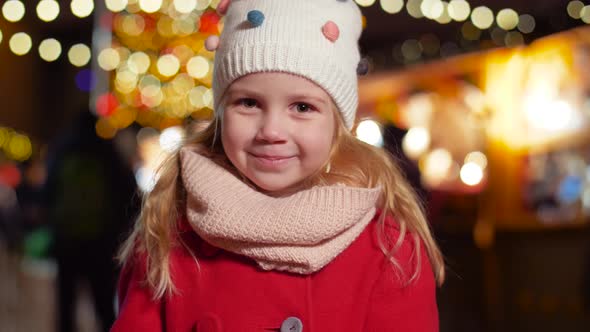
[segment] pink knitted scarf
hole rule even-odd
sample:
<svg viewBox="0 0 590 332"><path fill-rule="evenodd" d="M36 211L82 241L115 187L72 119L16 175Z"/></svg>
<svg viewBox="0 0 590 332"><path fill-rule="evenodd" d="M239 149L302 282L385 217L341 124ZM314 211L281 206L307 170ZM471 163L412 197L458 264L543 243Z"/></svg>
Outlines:
<svg viewBox="0 0 590 332"><path fill-rule="evenodd" d="M250 257L257 262L260 267L266 270L278 270L304 274L310 274L319 270L330 262L353 242L375 215L375 207L381 192L380 188L373 189L350 187L342 185L330 186L320 186L298 192L286 197L272 197L255 190L219 165L189 148L183 148L181 152L181 172L183 183L187 193L187 217L191 226L200 237L211 244L225 250Z"/></svg>

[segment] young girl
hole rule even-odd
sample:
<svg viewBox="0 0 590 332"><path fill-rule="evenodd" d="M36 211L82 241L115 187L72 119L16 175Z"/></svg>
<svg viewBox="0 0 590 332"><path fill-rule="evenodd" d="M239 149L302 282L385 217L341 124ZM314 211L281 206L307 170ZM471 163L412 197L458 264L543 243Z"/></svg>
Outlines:
<svg viewBox="0 0 590 332"><path fill-rule="evenodd" d="M194 132L180 151L164 164L157 184L146 200L133 232L120 251L124 266L119 285L120 313L111 331L439 331L434 286L444 278L443 262L416 197L395 162L384 151L361 142L351 135L357 104L357 68L360 58L357 44L362 30L361 12L352 0L238 0L221 2L217 10L226 15L221 39L207 39L207 49L216 50L213 84L215 119L206 129Z"/></svg>

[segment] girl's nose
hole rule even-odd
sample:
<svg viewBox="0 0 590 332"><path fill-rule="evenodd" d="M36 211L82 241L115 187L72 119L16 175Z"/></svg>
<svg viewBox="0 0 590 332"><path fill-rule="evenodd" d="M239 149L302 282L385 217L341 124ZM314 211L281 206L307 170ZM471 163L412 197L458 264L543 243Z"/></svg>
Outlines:
<svg viewBox="0 0 590 332"><path fill-rule="evenodd" d="M283 119L280 112L268 111L261 119L259 128L256 136L256 140L263 142L270 143L281 143L286 141L286 119Z"/></svg>

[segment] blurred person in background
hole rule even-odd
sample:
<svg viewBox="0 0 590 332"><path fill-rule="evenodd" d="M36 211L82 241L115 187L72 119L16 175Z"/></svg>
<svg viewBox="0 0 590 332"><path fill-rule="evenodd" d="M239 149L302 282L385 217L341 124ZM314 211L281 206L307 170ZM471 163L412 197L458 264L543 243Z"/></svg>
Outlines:
<svg viewBox="0 0 590 332"><path fill-rule="evenodd" d="M86 109L78 114L72 125L56 143L48 157L48 170L46 186L44 191L48 218L53 231L54 241L52 251L55 256L58 268L57 292L58 308L57 330L63 332L75 331L76 293L81 281L87 282L90 288L97 318L102 330L107 330L115 319L114 306L116 267L113 257L122 236L135 214L132 201L136 188L133 172L117 151L112 141L99 138L95 133L95 117Z"/></svg>

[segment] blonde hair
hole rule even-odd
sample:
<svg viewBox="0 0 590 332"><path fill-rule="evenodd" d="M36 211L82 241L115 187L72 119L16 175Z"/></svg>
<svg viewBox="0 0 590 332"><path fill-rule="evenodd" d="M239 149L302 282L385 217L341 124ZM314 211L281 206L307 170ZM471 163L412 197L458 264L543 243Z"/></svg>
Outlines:
<svg viewBox="0 0 590 332"><path fill-rule="evenodd" d="M414 250L412 259L416 267L410 277L404 279L408 285L418 278L420 273L420 247L423 242L429 258L438 284L442 284L445 272L442 255L432 235L425 217L424 209L398 165L385 150L367 144L355 138L345 127L339 112L335 110L336 127L331 155L325 166L304 182L303 187L341 183L352 186L372 188L380 185L384 189L378 208L382 210L378 221L378 236L380 247L400 276L407 276L394 256L396 252L401 246L408 232L413 236ZM144 197L141 212L130 235L120 249L118 258L125 265L137 255L144 255L146 259L146 281L153 291L154 298L160 298L175 291L169 265L170 252L175 245L184 245L177 233L178 213L185 208L185 194L179 175L179 152L169 157L160 167L158 180L152 191ZM228 169L233 167L226 157L218 135L220 121L216 119L203 130L195 130L183 145L197 147L201 153ZM397 239L391 239L386 231L386 227L395 226L386 224L386 215L391 215L398 224L400 235Z"/></svg>

